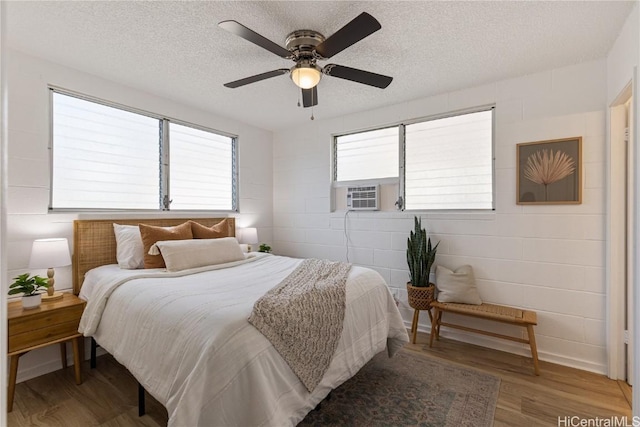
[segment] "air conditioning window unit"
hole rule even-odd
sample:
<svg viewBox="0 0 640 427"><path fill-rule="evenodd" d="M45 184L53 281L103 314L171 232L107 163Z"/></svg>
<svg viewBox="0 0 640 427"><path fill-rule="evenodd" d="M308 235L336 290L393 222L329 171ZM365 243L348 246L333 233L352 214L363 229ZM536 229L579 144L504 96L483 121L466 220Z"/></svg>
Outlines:
<svg viewBox="0 0 640 427"><path fill-rule="evenodd" d="M347 210L379 210L379 185L372 185L370 186L347 187Z"/></svg>

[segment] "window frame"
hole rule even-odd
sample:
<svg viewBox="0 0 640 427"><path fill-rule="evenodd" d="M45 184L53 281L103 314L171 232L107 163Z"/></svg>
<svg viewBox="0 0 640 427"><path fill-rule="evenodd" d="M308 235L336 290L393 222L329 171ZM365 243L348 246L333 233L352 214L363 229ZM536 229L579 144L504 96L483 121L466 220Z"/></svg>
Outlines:
<svg viewBox="0 0 640 427"><path fill-rule="evenodd" d="M49 179L50 183L48 209L48 213L89 212L130 212L153 213L163 212L186 213L193 212L197 213L204 212L228 212L235 213L239 212L239 153L238 149L239 139L237 135L167 116L95 97L52 85L48 85L49 97L49 138L48 142L49 160ZM52 206L53 196L53 177L54 173L53 162L55 146L54 141L54 93L67 96L136 114L158 120L159 124L158 142L159 146L159 167L160 175L158 179L158 209L117 208L57 208ZM209 210L203 209L199 210L193 209L186 210L179 209L173 210L164 202L172 200L169 186L170 170L170 123L192 128L230 138L232 142L232 193L232 210Z"/></svg>
<svg viewBox="0 0 640 427"><path fill-rule="evenodd" d="M332 134L332 172L332 187L335 188L359 185L383 184L398 184L398 199L403 207L398 207L397 210L411 212L445 212L496 211L496 160L495 155L496 149L495 145L496 141L495 135L496 131L495 104L485 104L480 106L417 118L348 132ZM464 208L458 209L454 208L434 209L406 209L406 196L405 192L406 178L406 158L405 154L406 144L405 128L409 125L476 113L485 111L491 111L491 132L491 153L492 199L491 208ZM389 128L398 126L399 130L398 148L399 152L398 178L365 179L359 180L337 181L337 138L342 136Z"/></svg>
<svg viewBox="0 0 640 427"><path fill-rule="evenodd" d="M332 176L332 181L336 183L347 183L344 185L352 185L360 183L367 183L371 182L382 183L396 183L400 178L400 174L396 177L387 177L352 180L344 180L338 181L337 177L338 151L338 138L346 136L353 135L375 131L389 129L398 127L398 124L392 124L379 127L340 134L332 135L333 142L332 147L332 157L333 161ZM400 133L404 131L400 128L398 134L400 139L402 137ZM402 155L402 151L398 154ZM400 162L401 157L399 157Z"/></svg>

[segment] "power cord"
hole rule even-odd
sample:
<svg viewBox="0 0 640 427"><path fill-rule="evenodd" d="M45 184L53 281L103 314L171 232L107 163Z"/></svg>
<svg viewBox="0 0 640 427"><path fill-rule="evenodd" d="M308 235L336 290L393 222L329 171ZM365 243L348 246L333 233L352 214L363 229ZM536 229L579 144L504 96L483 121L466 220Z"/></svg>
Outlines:
<svg viewBox="0 0 640 427"><path fill-rule="evenodd" d="M348 209L345 213L344 220L344 232L346 248L346 256L347 264L349 261L349 238L347 230L347 220L348 214L352 211Z"/></svg>

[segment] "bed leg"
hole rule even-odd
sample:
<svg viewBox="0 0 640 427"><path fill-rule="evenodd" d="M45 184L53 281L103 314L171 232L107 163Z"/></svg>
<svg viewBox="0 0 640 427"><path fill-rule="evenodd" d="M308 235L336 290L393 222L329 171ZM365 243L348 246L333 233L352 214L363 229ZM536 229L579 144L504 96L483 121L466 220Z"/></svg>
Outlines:
<svg viewBox="0 0 640 427"><path fill-rule="evenodd" d="M96 350L97 344L94 338L92 337L91 336L90 364L90 368L92 369L96 368Z"/></svg>
<svg viewBox="0 0 640 427"><path fill-rule="evenodd" d="M138 384L138 413L139 417L140 417L144 416L146 411L145 406L145 390L143 386L139 383Z"/></svg>

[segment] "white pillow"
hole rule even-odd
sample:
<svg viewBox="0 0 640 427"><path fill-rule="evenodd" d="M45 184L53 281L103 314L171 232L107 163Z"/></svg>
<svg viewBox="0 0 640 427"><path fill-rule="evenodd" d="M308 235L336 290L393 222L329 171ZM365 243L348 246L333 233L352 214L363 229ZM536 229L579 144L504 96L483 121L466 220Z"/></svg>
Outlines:
<svg viewBox="0 0 640 427"><path fill-rule="evenodd" d="M436 286L438 290L437 301L442 302L461 303L479 305L482 301L477 290L471 265L465 265L453 271L439 265L436 268Z"/></svg>
<svg viewBox="0 0 640 427"><path fill-rule="evenodd" d="M117 247L116 252L116 256L119 267L123 269L138 269L144 267L144 248L139 228L137 225L122 225L114 223L113 224Z"/></svg>
<svg viewBox="0 0 640 427"><path fill-rule="evenodd" d="M168 271L179 271L188 269L237 261L245 259L245 255L241 249L236 239L232 237L225 238L160 241L156 242L150 249L150 254L154 251L159 250L165 262Z"/></svg>

